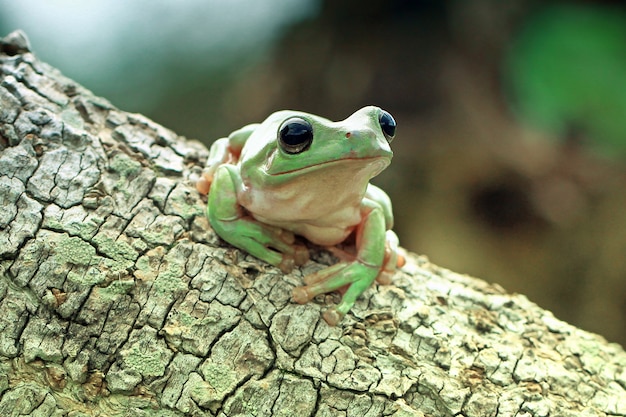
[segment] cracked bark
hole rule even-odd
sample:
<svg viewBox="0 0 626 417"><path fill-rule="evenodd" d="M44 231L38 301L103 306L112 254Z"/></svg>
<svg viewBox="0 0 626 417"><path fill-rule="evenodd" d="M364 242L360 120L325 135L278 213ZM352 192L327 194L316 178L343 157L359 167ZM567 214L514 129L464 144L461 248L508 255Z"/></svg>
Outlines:
<svg viewBox="0 0 626 417"><path fill-rule="evenodd" d="M204 215L204 204L192 185L208 153L202 144L182 138L140 115L124 113L40 61L30 51L24 35L16 31L0 41L0 416L156 416L267 416L271 415L330 416L626 416L626 355L622 348L556 319L520 295L508 294L497 286L434 266L426 258L412 255L390 285L371 287L338 327L328 327L319 315L332 295L302 306L290 302L290 293L304 275L320 267L315 261L288 275L222 243L211 230ZM318 262L328 262L323 253L315 255Z"/></svg>

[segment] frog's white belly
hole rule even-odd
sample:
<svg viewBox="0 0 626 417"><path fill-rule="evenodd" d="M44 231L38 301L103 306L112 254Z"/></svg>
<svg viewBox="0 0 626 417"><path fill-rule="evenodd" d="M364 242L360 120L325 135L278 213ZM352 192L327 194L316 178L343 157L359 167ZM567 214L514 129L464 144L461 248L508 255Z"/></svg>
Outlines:
<svg viewBox="0 0 626 417"><path fill-rule="evenodd" d="M361 192L352 192L347 195L339 196L329 192L312 194L306 188L301 190L295 198L285 198L285 192L275 193L265 191L257 196L254 192L249 193L250 199L243 199L245 208L259 221L291 231L306 238L313 243L321 245L335 245L345 240L348 236L361 221L361 203L363 196Z"/></svg>
<svg viewBox="0 0 626 417"><path fill-rule="evenodd" d="M289 230L296 234L304 237L313 243L324 246L328 246L335 245L344 241L361 221L360 210L348 209L344 209L333 214L310 220L305 220L298 222L286 222L269 219L257 214L252 213L256 219L264 223L272 225Z"/></svg>
<svg viewBox="0 0 626 417"><path fill-rule="evenodd" d="M355 180L344 184L332 184L332 181L321 187L295 181L276 187L266 187L258 191L251 187L241 190L238 196L239 203L248 210L252 216L261 222L289 230L306 238L313 243L321 245L335 245L346 239L362 219L361 205L368 182Z"/></svg>

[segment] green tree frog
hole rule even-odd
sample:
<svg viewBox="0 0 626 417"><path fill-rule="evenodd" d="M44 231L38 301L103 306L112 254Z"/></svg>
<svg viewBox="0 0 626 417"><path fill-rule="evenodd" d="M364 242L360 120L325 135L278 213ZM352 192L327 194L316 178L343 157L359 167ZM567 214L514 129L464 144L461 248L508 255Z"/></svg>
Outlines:
<svg viewBox="0 0 626 417"><path fill-rule="evenodd" d="M340 303L324 311L323 318L331 325L336 325L352 307L359 296L378 278L379 282L388 283L397 266L403 265L403 257L398 255L398 239L392 229L393 219L390 198L380 189L368 181L387 167L392 159L390 144L396 132L396 122L389 112L370 105L359 110L343 121L333 122L315 115L294 111L278 111L261 123L248 125L217 141L212 145L206 167L196 188L208 196L207 214L212 228L225 241L286 272L308 261L309 255L307 248L295 239L297 235L328 249L340 259L338 263L305 277L303 285L292 290L294 302L306 303L317 295L339 290L343 293ZM354 246L342 244L354 240Z"/></svg>

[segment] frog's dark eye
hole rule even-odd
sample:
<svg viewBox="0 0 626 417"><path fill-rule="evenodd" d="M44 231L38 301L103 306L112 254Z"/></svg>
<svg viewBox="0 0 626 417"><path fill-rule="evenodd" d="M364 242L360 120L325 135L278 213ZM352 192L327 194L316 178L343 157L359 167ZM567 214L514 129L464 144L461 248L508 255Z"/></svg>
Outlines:
<svg viewBox="0 0 626 417"><path fill-rule="evenodd" d="M313 127L309 122L301 118L295 117L283 122L278 131L278 137L281 148L286 152L290 154L295 154L303 152L309 147L313 140Z"/></svg>
<svg viewBox="0 0 626 417"><path fill-rule="evenodd" d="M379 117L379 123L383 133L388 142L391 142L395 135L396 129L396 122L392 115L386 111L381 110Z"/></svg>

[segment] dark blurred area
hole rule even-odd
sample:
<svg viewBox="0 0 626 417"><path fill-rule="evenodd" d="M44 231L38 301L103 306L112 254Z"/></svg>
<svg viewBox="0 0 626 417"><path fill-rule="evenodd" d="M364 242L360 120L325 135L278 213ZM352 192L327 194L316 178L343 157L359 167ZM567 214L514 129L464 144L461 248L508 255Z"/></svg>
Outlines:
<svg viewBox="0 0 626 417"><path fill-rule="evenodd" d="M399 123L393 164L373 181L387 191L394 203L396 230L404 247L426 256L439 265L499 283L509 291L522 293L560 318L626 346L626 100L626 7L623 1L503 1L351 0L284 0L255 24L242 24L236 33L267 40L261 44L226 41L212 49L201 49L190 39L215 46L214 34L202 31L203 13L220 13L220 8L192 10L193 22L181 18L169 25L175 13L151 14L144 10L136 19L151 17L161 21L113 29L125 33L105 59L118 64L117 74L100 62L81 72L61 58L64 45L34 35L46 32L37 19L32 31L26 18L18 20L1 12L8 6L0 2L0 31L4 34L18 27L26 30L38 55L124 110L144 113L180 134L209 143L245 124L263 120L271 111L287 108L309 111L338 121L363 106L373 103L391 112ZM280 10L283 24L267 38L260 33L274 24ZM256 11L238 0L240 16ZM142 36L132 33L139 26Z"/></svg>

